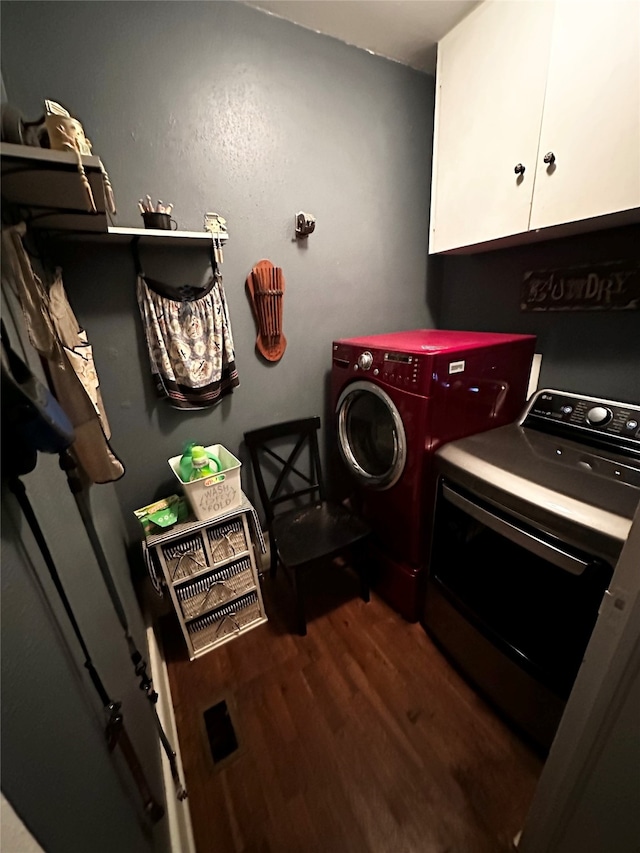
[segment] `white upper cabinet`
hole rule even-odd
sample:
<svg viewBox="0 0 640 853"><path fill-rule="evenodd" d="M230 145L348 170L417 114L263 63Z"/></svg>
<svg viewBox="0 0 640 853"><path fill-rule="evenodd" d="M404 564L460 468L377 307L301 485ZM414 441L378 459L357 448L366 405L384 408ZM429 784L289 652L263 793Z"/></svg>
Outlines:
<svg viewBox="0 0 640 853"><path fill-rule="evenodd" d="M528 229L550 46L553 4L545 2L488 2L479 6L439 43L438 50L430 240L430 252L436 252L480 243ZM515 172L517 165L525 170L519 174Z"/></svg>
<svg viewBox="0 0 640 853"><path fill-rule="evenodd" d="M528 241L535 233L544 238L545 229L573 222L573 232L591 227L598 217L640 209L640 3L636 0L577 2L573 0L505 2L486 0L439 43L438 54L431 211L430 253L457 251Z"/></svg>
<svg viewBox="0 0 640 853"><path fill-rule="evenodd" d="M547 89L545 99L530 228L535 229L628 210L640 206L640 2L558 2L555 14ZM551 165L543 162L546 155L556 159Z"/></svg>

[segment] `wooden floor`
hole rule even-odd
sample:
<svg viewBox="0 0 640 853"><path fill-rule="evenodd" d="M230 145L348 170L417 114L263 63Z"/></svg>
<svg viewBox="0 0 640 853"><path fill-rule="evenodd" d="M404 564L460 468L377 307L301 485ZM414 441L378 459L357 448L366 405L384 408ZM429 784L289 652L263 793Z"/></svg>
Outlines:
<svg viewBox="0 0 640 853"><path fill-rule="evenodd" d="M357 582L342 571L323 583L331 592L311 589L308 635L303 638L289 632L293 604L286 578L262 579L268 622L190 663L174 616L163 617L161 626L198 853L317 853L500 853L513 850L511 841L523 825L543 761L517 738L446 662L419 624L408 624L374 594L368 605L357 597ZM240 746L232 755L214 765L202 713L222 699L227 702Z"/></svg>

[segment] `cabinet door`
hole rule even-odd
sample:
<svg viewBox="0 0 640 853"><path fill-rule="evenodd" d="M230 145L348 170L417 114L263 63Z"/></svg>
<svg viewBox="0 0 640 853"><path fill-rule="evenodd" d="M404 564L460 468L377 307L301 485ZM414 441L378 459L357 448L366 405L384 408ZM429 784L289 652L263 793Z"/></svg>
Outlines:
<svg viewBox="0 0 640 853"><path fill-rule="evenodd" d="M553 3L536 0L529 2L484 2L439 43L438 52L430 242L430 252L437 252L480 243L528 230L551 35ZM525 167L524 175L518 176L513 171L518 163Z"/></svg>
<svg viewBox="0 0 640 853"><path fill-rule="evenodd" d="M574 2L559 0L556 10L530 227L534 229L640 207L640 5L637 0L609 2ZM548 166L542 161L547 151L554 154L555 162Z"/></svg>

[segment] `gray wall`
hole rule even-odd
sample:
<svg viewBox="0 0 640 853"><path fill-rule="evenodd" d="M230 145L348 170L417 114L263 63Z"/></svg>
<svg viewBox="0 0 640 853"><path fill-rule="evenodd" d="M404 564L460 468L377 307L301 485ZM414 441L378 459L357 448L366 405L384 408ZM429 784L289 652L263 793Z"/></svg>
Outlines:
<svg viewBox="0 0 640 853"><path fill-rule="evenodd" d="M128 470L118 484L91 489L106 538L121 544L123 520L137 556L140 533L131 510L177 488L166 462L189 439L223 443L242 458L242 431L274 420L317 413L327 418L331 341L337 337L434 325L428 286L427 246L434 79L235 3L215 2L106 3L6 2L2 4L2 72L10 100L32 121L41 115L43 98L57 100L78 116L109 172L118 205L117 225L141 225L136 202L145 193L173 202L180 227L202 231L203 213L213 210L227 218L230 233L223 270L241 385L213 411L178 413L153 395L135 294L134 267L127 247L71 241L46 248L48 258L61 264L71 302L93 345L116 452ZM137 794L123 803L126 787L105 758L92 704L44 605L31 588L29 559L20 555L30 536L18 522L3 524L3 547L14 568L3 574L3 768L2 787L9 801L46 850L97 850L90 829L101 832L106 850L145 850L136 818ZM46 457L27 484L51 535L64 544L59 571L74 593L91 650L109 677L108 689L123 700L136 735L135 744L150 763L144 702L122 653L122 638L94 565L85 571L82 531L55 459ZM283 267L286 280L283 327L289 344L281 362L268 366L254 354L256 330L244 284L251 267L264 257ZM200 246L159 253L142 247L147 272L177 283L200 281L206 275L207 253ZM304 244L293 241L294 216L300 208L317 216L316 232ZM53 711L38 693L29 668L42 678L43 692L55 701ZM17 512L9 496L2 506L12 520ZM127 570L120 555L115 557L125 587ZM34 635L25 658L21 644L31 631Z"/></svg>
<svg viewBox="0 0 640 853"><path fill-rule="evenodd" d="M531 270L559 269L620 260L640 264L640 226L634 225L552 241L467 256L447 256L439 259L441 306L437 321L439 327L532 333L538 336L537 350L543 354L540 382L542 386L640 404L640 311L597 311L524 313L520 311L520 294L524 273Z"/></svg>
<svg viewBox="0 0 640 853"><path fill-rule="evenodd" d="M333 338L435 325L428 303L427 245L434 79L234 2L56 3L9 3L3 6L3 71L10 98L31 119L41 114L43 97L57 99L78 117L109 172L118 205L117 225L141 225L136 201L146 193L172 202L179 227L202 231L204 212L215 210L227 219L230 236L224 255L223 274L235 344L241 386L212 412L184 414L154 400L135 295L134 270L128 249L77 244L56 250L69 294L93 344L116 450L128 472L117 488L129 525L133 509L177 488L166 461L190 439L223 444L242 459L242 431L277 420L316 414L327 417L327 386ZM283 327L289 345L280 363L266 364L255 353L256 330L244 282L253 265L265 257L283 268L286 282ZM143 249L146 272L180 283L202 279L208 258L202 247L162 254ZM316 216L316 231L304 244L294 240L294 215L302 209ZM242 481L251 492L246 463Z"/></svg>

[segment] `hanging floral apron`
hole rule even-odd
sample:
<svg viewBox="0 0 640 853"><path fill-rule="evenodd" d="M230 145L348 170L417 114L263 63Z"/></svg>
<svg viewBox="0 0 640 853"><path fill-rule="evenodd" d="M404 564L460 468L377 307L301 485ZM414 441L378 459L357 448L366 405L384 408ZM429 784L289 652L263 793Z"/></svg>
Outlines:
<svg viewBox="0 0 640 853"><path fill-rule="evenodd" d="M167 398L172 406L179 409L203 409L212 406L239 385L232 334L222 280L214 260L212 259L213 276L203 288L187 286L175 288L144 275L135 252L137 267L137 297L143 324L154 383L158 396Z"/></svg>

